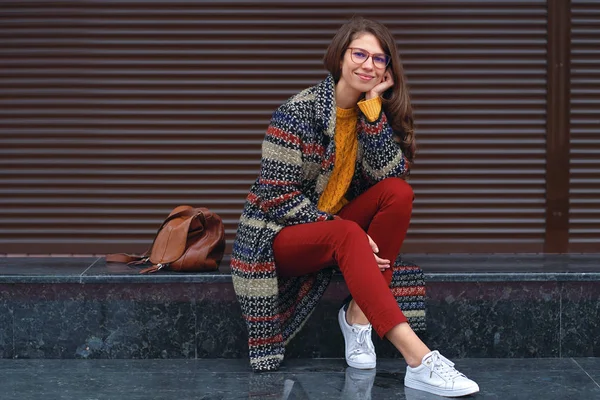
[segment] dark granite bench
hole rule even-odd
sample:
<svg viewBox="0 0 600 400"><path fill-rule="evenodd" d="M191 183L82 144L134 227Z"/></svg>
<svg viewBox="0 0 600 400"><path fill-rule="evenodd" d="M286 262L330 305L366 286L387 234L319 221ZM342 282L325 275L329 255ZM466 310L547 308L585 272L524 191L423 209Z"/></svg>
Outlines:
<svg viewBox="0 0 600 400"><path fill-rule="evenodd" d="M235 298L228 267L222 267L218 273L188 274L163 272L151 275L139 275L136 270L117 264L106 264L102 258L8 258L0 258L0 358L245 358L247 350L244 324ZM428 331L421 336L433 348L438 348L450 357L600 357L600 255L467 254L445 255L410 254L403 257L422 266L426 273ZM340 303L348 293L341 276L336 276L317 309L301 333L290 344L287 357L343 357L343 340L337 324L336 314ZM389 343L376 340L379 357L398 357Z"/></svg>

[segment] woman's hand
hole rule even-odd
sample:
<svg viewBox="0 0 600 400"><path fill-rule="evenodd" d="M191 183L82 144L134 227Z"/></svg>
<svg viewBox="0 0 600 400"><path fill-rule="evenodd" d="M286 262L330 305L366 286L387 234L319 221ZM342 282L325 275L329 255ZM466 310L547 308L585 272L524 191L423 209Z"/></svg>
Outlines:
<svg viewBox="0 0 600 400"><path fill-rule="evenodd" d="M378 247L369 235L367 235L369 242L370 245L374 254L375 259L379 267L382 272L387 269L390 268L390 261L385 259L380 258L375 254L379 252L379 251Z"/></svg>
<svg viewBox="0 0 600 400"><path fill-rule="evenodd" d="M367 100L377 97L384 93L388 89L392 87L394 83L391 72L387 69L381 82L368 92L366 93L365 98Z"/></svg>

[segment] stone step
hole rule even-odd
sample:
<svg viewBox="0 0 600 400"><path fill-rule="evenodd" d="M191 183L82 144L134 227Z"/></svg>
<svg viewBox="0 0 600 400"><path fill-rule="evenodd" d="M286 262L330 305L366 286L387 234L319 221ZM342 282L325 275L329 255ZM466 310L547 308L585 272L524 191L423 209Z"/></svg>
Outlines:
<svg viewBox="0 0 600 400"><path fill-rule="evenodd" d="M247 358L246 332L228 269L223 267L218 273L187 274L163 272L152 275L139 275L136 270L117 264L106 265L102 258L18 258L0 257L0 358L20 358L43 359L54 358L167 359ZM426 271L427 289L427 332L420 335L427 344L452 358L588 357L600 355L600 255L467 255L421 255L404 255L405 260L415 261ZM286 358L343 358L343 338L337 325L337 312L348 291L341 275L337 275L305 327L288 347ZM389 343L376 339L375 344L379 358L394 358L400 355Z"/></svg>

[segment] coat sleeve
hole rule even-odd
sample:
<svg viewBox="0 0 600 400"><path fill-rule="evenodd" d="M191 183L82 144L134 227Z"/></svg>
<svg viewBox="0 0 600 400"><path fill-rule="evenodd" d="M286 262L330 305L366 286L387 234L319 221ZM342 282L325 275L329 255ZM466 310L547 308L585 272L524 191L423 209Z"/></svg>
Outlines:
<svg viewBox="0 0 600 400"><path fill-rule="evenodd" d="M359 122L359 137L362 149L361 148L362 157L360 166L362 171L363 177L366 181L368 187L376 183L384 179L392 177L398 177L402 178L408 172L409 164L405 157L399 144L393 138L393 131L388 122L386 115L382 110L376 120L372 122L369 121L362 115Z"/></svg>
<svg viewBox="0 0 600 400"><path fill-rule="evenodd" d="M303 170L302 165L302 133L310 128L307 123L301 123L298 117L284 105L277 110L273 115L262 145L261 169L258 181L257 196L258 205L269 218L279 224L285 226L328 220L334 218L330 214L318 210L316 206L302 191Z"/></svg>

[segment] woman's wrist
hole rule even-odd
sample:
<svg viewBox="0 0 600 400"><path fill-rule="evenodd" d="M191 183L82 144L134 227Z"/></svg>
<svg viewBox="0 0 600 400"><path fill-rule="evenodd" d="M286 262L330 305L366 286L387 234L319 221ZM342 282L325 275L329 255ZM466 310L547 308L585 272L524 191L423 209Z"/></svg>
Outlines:
<svg viewBox="0 0 600 400"><path fill-rule="evenodd" d="M365 100L371 100L380 96L380 94L369 91L370 92L366 92L365 96Z"/></svg>

